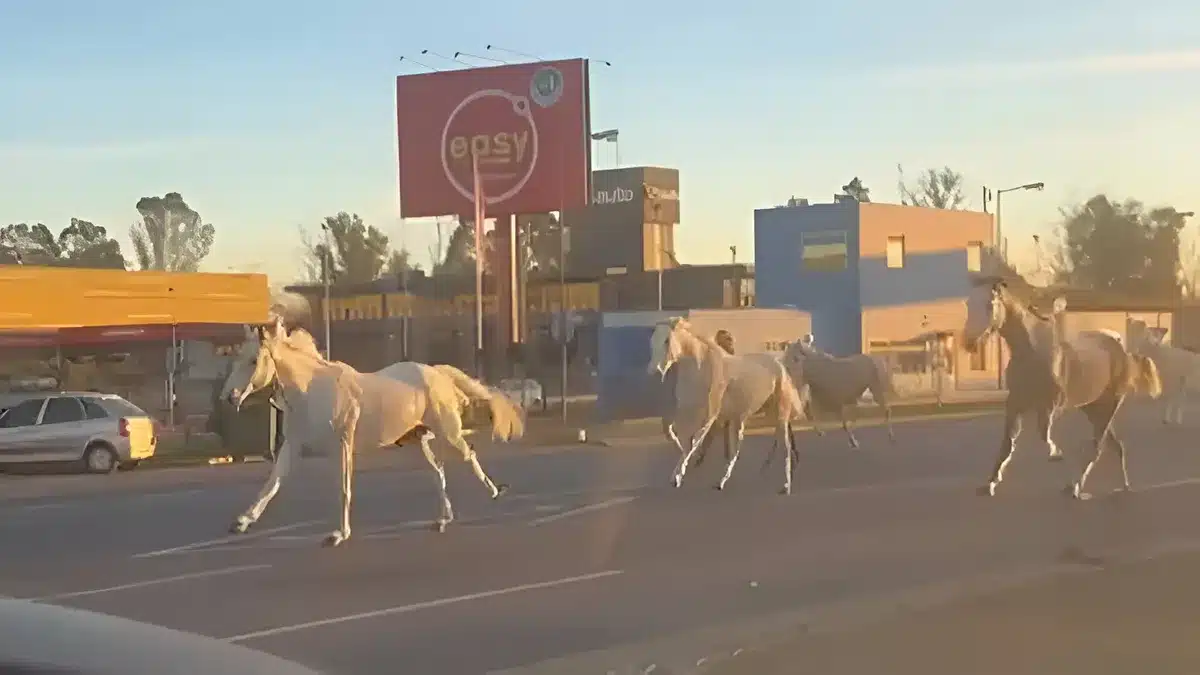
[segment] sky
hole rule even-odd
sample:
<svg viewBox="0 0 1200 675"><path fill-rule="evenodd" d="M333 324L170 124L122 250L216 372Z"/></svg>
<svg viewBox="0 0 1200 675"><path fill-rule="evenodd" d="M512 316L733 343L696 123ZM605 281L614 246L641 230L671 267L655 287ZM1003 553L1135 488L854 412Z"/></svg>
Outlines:
<svg viewBox="0 0 1200 675"><path fill-rule="evenodd" d="M681 221L676 234L677 257L684 263L725 263L734 244L740 261L753 260L753 211L797 196L824 203L855 175L864 180L874 201L897 202L897 164L909 174L945 164L963 173L975 210L984 184L995 189L1043 180L1046 190L1004 195L1003 224L1015 257L1032 260L1032 234L1052 237L1060 208L1099 193L1200 212L1200 4L1186 0L1013 0L1003 5L938 0L738 3L612 0L601 5L535 1L438 3L311 0L181 3L122 0L6 0L0 8L0 223L43 222L56 231L76 216L106 226L132 258L128 234L138 198L177 191L216 228L216 243L203 269L267 272L275 283L298 279L302 265L300 227L315 231L323 217L343 210L360 214L427 265L436 230L433 221L398 219L395 146L394 76L421 70L413 58L445 70L459 65L420 51L451 55L459 51L523 61L512 53L485 50L488 44L543 58L591 57L593 129L620 128L620 164L677 167L681 173ZM616 161L611 143L596 147L594 168L609 168Z"/></svg>

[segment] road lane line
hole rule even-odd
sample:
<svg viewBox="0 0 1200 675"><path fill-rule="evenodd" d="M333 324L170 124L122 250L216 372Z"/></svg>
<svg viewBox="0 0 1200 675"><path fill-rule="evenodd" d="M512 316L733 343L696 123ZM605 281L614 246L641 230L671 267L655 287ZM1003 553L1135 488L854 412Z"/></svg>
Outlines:
<svg viewBox="0 0 1200 675"><path fill-rule="evenodd" d="M564 511L540 517L529 522L529 526L537 526L588 513L611 507L629 503L635 500L636 496L624 496L610 499L601 502L585 505Z"/></svg>
<svg viewBox="0 0 1200 675"><path fill-rule="evenodd" d="M223 638L225 642L236 643L325 626L334 625L361 620L398 615L473 601L531 591L558 587L615 576L623 574L625 570L608 570L600 572L569 577L548 581L519 585L498 589L444 598L319 620L264 629Z"/></svg>
<svg viewBox="0 0 1200 675"><path fill-rule="evenodd" d="M269 535L289 531L319 524L326 521L324 519L303 521L287 525L249 532L245 534L233 534L216 539L192 543L175 547L132 555L132 558L137 559L150 558L187 552L199 549L240 541L257 539Z"/></svg>
<svg viewBox="0 0 1200 675"><path fill-rule="evenodd" d="M1149 491L1200 484L1200 477L1196 477L1163 482L1140 486L1136 485L1133 488L1133 492Z"/></svg>
<svg viewBox="0 0 1200 675"><path fill-rule="evenodd" d="M54 601L95 595L196 579L227 575L237 573L261 570L271 568L270 564L257 564L225 568L177 575L129 583L115 586L71 592L54 594L26 599L27 601L36 602Z"/></svg>

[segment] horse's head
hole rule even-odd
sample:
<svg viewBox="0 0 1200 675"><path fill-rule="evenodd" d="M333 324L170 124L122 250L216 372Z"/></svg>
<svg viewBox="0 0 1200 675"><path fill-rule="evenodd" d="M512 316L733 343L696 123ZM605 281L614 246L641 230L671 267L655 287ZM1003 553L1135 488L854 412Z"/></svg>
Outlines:
<svg viewBox="0 0 1200 675"><path fill-rule="evenodd" d="M968 352L974 353L988 336L1001 327L1007 317L1006 303L1008 290L1004 280L994 277L987 277L975 280L966 298L966 318L962 338L963 345Z"/></svg>
<svg viewBox="0 0 1200 675"><path fill-rule="evenodd" d="M684 355L683 334L689 329L686 321L678 316L667 320L658 322L651 337L651 358L647 368L648 373L658 373L664 380L670 367Z"/></svg>
<svg viewBox="0 0 1200 675"><path fill-rule="evenodd" d="M245 338L234 355L231 369L225 381L220 398L229 402L238 407L253 393L271 385L276 375L274 362L264 344L264 328L246 326L245 331Z"/></svg>

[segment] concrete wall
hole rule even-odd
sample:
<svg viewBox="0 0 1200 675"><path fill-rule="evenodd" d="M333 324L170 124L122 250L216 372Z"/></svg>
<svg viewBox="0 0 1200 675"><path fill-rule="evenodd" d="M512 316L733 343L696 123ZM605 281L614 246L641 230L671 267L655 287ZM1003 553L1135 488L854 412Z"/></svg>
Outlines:
<svg viewBox="0 0 1200 675"><path fill-rule="evenodd" d="M1114 311L1072 311L1068 307L1063 324L1064 336L1070 339L1082 331L1106 329L1114 331L1128 339L1128 320L1141 320L1151 327L1171 327L1173 314L1169 312L1136 312Z"/></svg>
<svg viewBox="0 0 1200 675"><path fill-rule="evenodd" d="M859 240L858 203L842 203L779 207L755 210L755 282L758 307L792 307L812 314L812 331L827 351L840 355L858 353L862 341L860 307L860 276L857 269ZM847 261L845 269L835 271L806 269L803 263L805 234L844 231L847 243Z"/></svg>

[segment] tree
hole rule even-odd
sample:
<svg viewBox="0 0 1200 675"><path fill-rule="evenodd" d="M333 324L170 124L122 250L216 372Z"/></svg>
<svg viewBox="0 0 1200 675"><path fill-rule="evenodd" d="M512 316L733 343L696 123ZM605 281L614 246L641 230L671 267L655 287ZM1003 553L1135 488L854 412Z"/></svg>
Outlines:
<svg viewBox="0 0 1200 675"><path fill-rule="evenodd" d="M1177 297L1180 291L1180 262L1179 237L1186 217L1170 206L1147 211L1142 203L1136 200L1117 202L1102 193L1079 205L1059 210L1063 218L1061 225L1060 279L1065 282L1084 287L1157 297Z"/></svg>
<svg viewBox="0 0 1200 675"><path fill-rule="evenodd" d="M389 237L374 226L367 226L357 214L343 212L324 218L322 229L327 230L332 252L332 278L340 283L360 283L372 281L380 277L388 261L389 251ZM326 254L324 240L315 244L302 229L302 239L306 250L305 263L310 281L321 281L321 262Z"/></svg>
<svg viewBox="0 0 1200 675"><path fill-rule="evenodd" d="M435 269L435 273L446 274L462 274L473 273L475 262L474 225L472 220L460 217L458 224L451 233L446 244L445 256L441 262Z"/></svg>
<svg viewBox="0 0 1200 675"><path fill-rule="evenodd" d="M841 194L861 203L866 203L870 202L870 189L864 186L860 178L856 176L847 184L841 187L842 192Z"/></svg>
<svg viewBox="0 0 1200 675"><path fill-rule="evenodd" d="M898 189L902 205L917 206L949 210L961 210L965 207L967 199L963 193L964 182L963 175L947 166L937 169L928 169L919 176L914 187L906 184L902 166L898 164Z"/></svg>
<svg viewBox="0 0 1200 675"><path fill-rule="evenodd" d="M142 197L135 206L143 221L135 224L129 230L139 268L145 270L157 270L181 272L196 272L201 262L210 252L215 236L215 226L203 222L199 213L192 209L177 191L158 197Z"/></svg>
<svg viewBox="0 0 1200 675"><path fill-rule="evenodd" d="M414 264L411 260L411 253L406 249L402 249L396 250L392 250L385 266L385 270L386 274L397 277L403 274L406 270L410 272L420 271L421 267L420 264Z"/></svg>
<svg viewBox="0 0 1200 675"><path fill-rule="evenodd" d="M41 223L31 226L25 223L9 225L0 230L0 243L20 255L20 261L28 264L96 268L125 269L125 262L118 242L108 236L105 228L84 220L72 218L69 226L64 228L56 238L47 226Z"/></svg>

